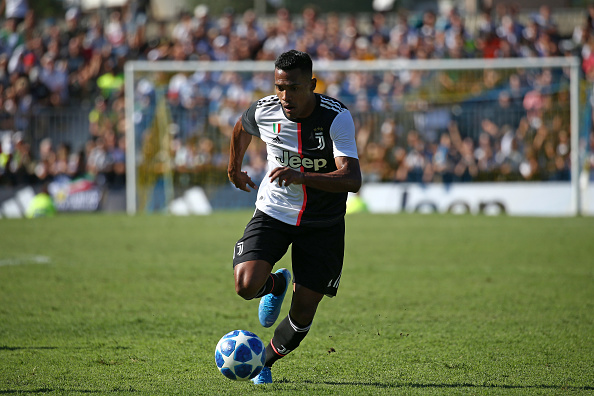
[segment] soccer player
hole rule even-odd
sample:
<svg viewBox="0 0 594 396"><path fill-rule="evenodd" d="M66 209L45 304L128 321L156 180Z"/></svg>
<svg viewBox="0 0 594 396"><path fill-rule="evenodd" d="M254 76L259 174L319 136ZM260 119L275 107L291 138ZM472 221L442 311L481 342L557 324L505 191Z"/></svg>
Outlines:
<svg viewBox="0 0 594 396"><path fill-rule="evenodd" d="M334 297L340 282L343 264L345 227L344 220L348 192L357 192L361 185L361 175L356 147L354 122L348 109L340 102L330 97L315 93L316 81L312 73L312 61L309 55L303 52L292 50L280 55L275 62L274 79L276 95L267 96L252 104L236 123L231 141L228 174L230 180L239 189L249 192L257 188L256 210L235 247L233 262L236 293L245 299L261 298L259 306L259 320L264 327L271 327L278 318L283 300L291 280L291 273L286 269L270 272L292 244L293 294L289 314L279 323L267 348L265 367L253 381L257 384L272 383L271 365L296 348L308 333L318 306L324 295ZM258 188L247 173L241 170L242 159L254 135L266 143L268 164L267 175Z"/></svg>

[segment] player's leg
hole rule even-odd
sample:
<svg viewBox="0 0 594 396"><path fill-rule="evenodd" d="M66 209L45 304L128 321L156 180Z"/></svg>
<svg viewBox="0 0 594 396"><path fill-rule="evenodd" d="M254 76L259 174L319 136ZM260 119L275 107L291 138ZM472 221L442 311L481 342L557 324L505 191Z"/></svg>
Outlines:
<svg viewBox="0 0 594 396"><path fill-rule="evenodd" d="M257 297L262 296L259 304L258 315L261 325L265 327L270 327L275 323L279 316L283 301L287 290L291 282L291 274L289 270L282 268L271 274L267 283L258 294Z"/></svg>
<svg viewBox="0 0 594 396"><path fill-rule="evenodd" d="M311 324L317 311L317 308L324 295L320 293L298 284L294 284L294 291L291 306L289 314L290 314L292 320L298 324Z"/></svg>
<svg viewBox="0 0 594 396"><path fill-rule="evenodd" d="M283 268L271 274L272 267L286 252L292 240L289 231L292 227L269 216L257 210L253 217L247 225L242 238L236 243L233 261L236 293L245 299L261 298L258 315L261 323L264 327L270 327L276 322L288 287L291 282L291 275L289 271Z"/></svg>
<svg viewBox="0 0 594 396"><path fill-rule="evenodd" d="M340 281L344 254L344 222L327 228L304 229L293 241L292 250L293 267L295 279L294 292L290 313L278 325L271 341L266 350L267 355L265 365L266 370L263 375L256 378L254 383L271 383L270 367L277 361L298 347L309 331L318 306L324 295L335 296Z"/></svg>
<svg viewBox="0 0 594 396"><path fill-rule="evenodd" d="M272 339L266 349L266 360L265 365L269 367L275 362L297 348L308 333L314 318L319 303L322 299L324 295L300 285L295 284L291 307L289 313L279 324L276 328Z"/></svg>
<svg viewBox="0 0 594 396"><path fill-rule="evenodd" d="M291 308L288 314L279 324L276 328L272 339L266 348L266 357L265 366L259 375L252 380L256 384L265 384L272 383L272 377L271 368L273 363L285 356L298 347L301 342L308 333L319 303L323 299L323 294L294 283L294 290Z"/></svg>

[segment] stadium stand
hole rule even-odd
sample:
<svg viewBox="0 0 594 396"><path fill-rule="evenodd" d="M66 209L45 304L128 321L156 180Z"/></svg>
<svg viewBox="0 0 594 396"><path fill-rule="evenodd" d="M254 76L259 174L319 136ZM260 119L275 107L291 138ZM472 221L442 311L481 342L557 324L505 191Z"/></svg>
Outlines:
<svg viewBox="0 0 594 396"><path fill-rule="evenodd" d="M505 4L468 18L453 9L446 13L424 12L375 13L365 18L331 13L323 15L308 7L298 16L280 8L274 15L259 19L252 10L237 16L231 9L221 15L211 15L205 5L181 14L179 20L170 24L152 20L145 6L110 9L108 13L82 14L76 7L66 11L63 18L39 20L31 9L21 18L4 16L0 39L0 186L38 185L61 176L93 178L112 187L125 185L125 130L122 68L128 59L165 60L271 60L290 47L308 51L316 60L372 59L436 59L514 57L581 56L585 81L594 82L594 5L572 13L556 13L544 5L533 14ZM568 121L554 111L569 98L559 88L565 77L545 72L528 82L519 75L493 74L470 82L477 97L496 97L496 105L484 108L469 100L465 105L475 107L480 119L470 126L466 118L444 120L437 111L425 119L395 120L390 116L404 106L414 114L415 101L409 101L411 93L422 92L428 80L451 88L449 95L459 94L455 75L437 77L413 72L405 78L374 81L352 74L346 76L320 75L319 88L342 99L356 114L376 114L372 117L358 118L358 144L365 181L460 182L475 180L569 180ZM180 175L204 167L218 170L224 180L226 157L216 146L225 144L235 120L254 97L273 90L270 81L254 79L248 84L236 75L221 74L219 81L199 73L170 85L167 95L175 125L174 163ZM255 171L263 171L256 145L249 164ZM137 87L140 94L150 97L151 85Z"/></svg>

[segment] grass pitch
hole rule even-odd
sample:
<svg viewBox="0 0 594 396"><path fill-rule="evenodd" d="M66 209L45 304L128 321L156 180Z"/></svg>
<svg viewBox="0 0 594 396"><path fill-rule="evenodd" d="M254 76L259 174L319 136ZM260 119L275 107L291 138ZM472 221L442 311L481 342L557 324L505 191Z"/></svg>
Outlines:
<svg viewBox="0 0 594 396"><path fill-rule="evenodd" d="M244 301L234 293L231 259L234 244L249 219L251 212L226 212L204 217L81 215L31 220L0 220L0 394L73 394L222 395L283 394L287 395L500 394L525 395L594 394L594 218L531 218L436 215L348 216L345 266L338 297L322 301L311 331L298 350L277 363L272 371L276 384L261 387L225 379L216 369L213 350L220 336L233 329L248 329L268 341L274 330L260 327L257 317L257 301ZM286 299L281 316L286 314L290 302ZM291 266L286 257L279 265Z"/></svg>

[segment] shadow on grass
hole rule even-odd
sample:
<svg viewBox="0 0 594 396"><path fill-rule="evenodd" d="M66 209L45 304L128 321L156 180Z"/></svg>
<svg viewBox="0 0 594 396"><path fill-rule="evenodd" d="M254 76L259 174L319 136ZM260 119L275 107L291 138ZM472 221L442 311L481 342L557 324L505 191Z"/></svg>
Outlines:
<svg viewBox="0 0 594 396"><path fill-rule="evenodd" d="M365 382L352 382L322 381L318 382L310 381L304 381L305 384L343 386L365 386L381 388L438 388L446 389L451 388L481 388L520 389L567 390L571 391L594 390L594 386L566 386L544 385L517 385L495 384L477 384L465 383L443 384L436 383L430 384L406 383L393 383ZM278 382L280 383L293 383L285 379Z"/></svg>
<svg viewBox="0 0 594 396"><path fill-rule="evenodd" d="M58 349L59 347L44 346L32 347L16 347L4 346L0 346L0 351L7 351L28 350L47 350Z"/></svg>

